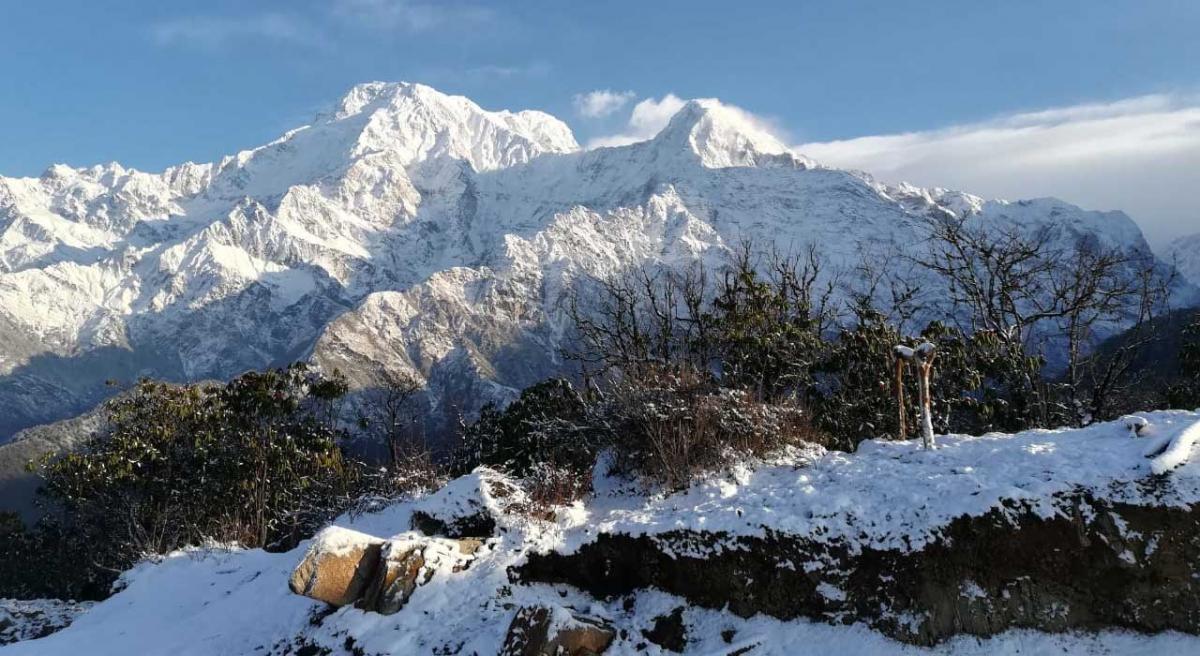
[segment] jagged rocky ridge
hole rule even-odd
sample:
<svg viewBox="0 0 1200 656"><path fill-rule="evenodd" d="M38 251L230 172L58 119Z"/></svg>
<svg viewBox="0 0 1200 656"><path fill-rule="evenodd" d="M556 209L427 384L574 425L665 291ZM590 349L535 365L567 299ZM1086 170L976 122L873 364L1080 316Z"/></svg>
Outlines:
<svg viewBox="0 0 1200 656"><path fill-rule="evenodd" d="M542 112L492 112L422 85L373 83L357 86L331 110L269 144L206 164L188 163L154 175L111 164L80 169L54 165L38 178L0 178L0 442L25 427L79 414L112 392L103 382L147 375L176 380L230 377L241 371L304 358L344 370L358 388L374 385L381 367L414 373L426 382L430 413L472 412L488 400L505 401L521 388L557 371L565 323L558 306L562 291L582 276L606 276L645 262L675 264L708 257L716 262L730 245L743 240L773 243L786 250L817 243L831 266L849 268L871 253L919 248L921 218L946 213L1031 228L1052 222L1062 240L1095 233L1102 242L1150 252L1137 226L1121 212L1089 212L1054 199L1015 202L987 201L964 193L880 185L863 174L825 168L795 153L734 110L715 101L691 101L651 141L583 152L564 123Z"/></svg>

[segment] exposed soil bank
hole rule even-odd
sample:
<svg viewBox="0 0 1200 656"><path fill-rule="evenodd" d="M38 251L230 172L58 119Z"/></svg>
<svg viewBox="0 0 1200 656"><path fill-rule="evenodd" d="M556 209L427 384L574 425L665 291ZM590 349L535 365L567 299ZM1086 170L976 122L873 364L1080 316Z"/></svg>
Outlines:
<svg viewBox="0 0 1200 656"><path fill-rule="evenodd" d="M682 531L650 536L604 534L575 553L531 555L526 564L512 569L509 577L524 582L567 583L601 597L612 597L650 586L685 598L693 604L714 609L726 608L745 618L758 612L785 620L801 617L838 623L864 622L892 638L915 644L934 644L956 634L990 636L1014 627L1052 631L1120 627L1146 632L1169 630L1200 634L1200 509L1112 504L1081 494L1060 500L1061 514L1046 519L1015 503L979 517L961 517L947 526L938 541L918 551L864 549L859 551L798 536L771 532L762 538Z"/></svg>

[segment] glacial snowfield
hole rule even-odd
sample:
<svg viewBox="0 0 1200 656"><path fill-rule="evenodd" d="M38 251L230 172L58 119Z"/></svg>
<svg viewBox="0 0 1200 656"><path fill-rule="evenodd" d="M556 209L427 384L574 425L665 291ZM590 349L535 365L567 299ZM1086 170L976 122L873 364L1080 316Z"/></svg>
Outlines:
<svg viewBox="0 0 1200 656"><path fill-rule="evenodd" d="M545 113L493 111L415 83L371 83L357 86L327 112L269 144L205 164L188 163L153 174L113 164L83 168L52 166L38 178L0 178L0 443L26 427L77 415L113 393L109 378L124 383L145 375L175 380L226 379L244 371L306 358L347 373L356 387L372 386L383 369L413 373L426 382L431 416L473 412L487 400L501 401L562 368L563 292L582 276L607 276L646 263L720 262L728 248L745 240L795 251L816 243L832 272L849 275L864 260L918 282L921 274L895 254L920 250L923 220L947 214L1030 229L1051 223L1061 241L1093 233L1101 242L1150 253L1139 229L1123 212L1091 212L1051 198L1007 203L950 191L878 184L864 174L826 168L794 152L736 110L713 100L690 101L654 139L626 146L582 151L566 124Z"/></svg>
<svg viewBox="0 0 1200 656"><path fill-rule="evenodd" d="M396 615L380 615L346 606L315 623L309 621L324 605L289 592L288 578L308 547L307 541L288 553L212 548L180 552L135 568L123 577L124 589L80 616L70 627L48 637L0 649L6 655L192 655L280 653L297 638L341 652L348 640L365 654L495 654L517 607L535 604L569 607L610 621L620 636L605 654L659 653L653 644L638 652L642 630L684 601L654 590L639 591L632 600L598 601L568 586L511 583L508 569L535 552L569 552L605 533L652 534L684 529L753 536L768 528L863 547L893 547L917 550L956 517L981 515L1013 501L1052 516L1059 495L1081 490L1100 500L1137 505L1190 506L1200 501L1200 410L1146 413L1150 427L1143 438L1133 438L1124 420L1081 429L941 437L937 451L922 451L918 442L866 442L857 454L801 452L766 462L740 465L675 494L648 494L633 482L599 474L595 497L558 510L554 521L535 519L479 491L484 482L501 476L486 469L456 480L435 494L390 504L376 511L334 521L337 526L379 536L413 537L410 520L415 510L446 516L481 498L500 525L465 571L437 570ZM961 636L930 649L897 643L859 624L836 625L804 620L782 621L759 615L748 618L689 606L684 612L689 654L726 654L747 646L754 655L808 653L880 655L886 654L1005 655L1037 656L1098 654L1145 655L1200 653L1200 638L1176 633L1145 635L1122 631L1052 634L1016 629L985 639ZM1139 483L1154 478L1153 490ZM1134 562L1150 553L1128 555Z"/></svg>

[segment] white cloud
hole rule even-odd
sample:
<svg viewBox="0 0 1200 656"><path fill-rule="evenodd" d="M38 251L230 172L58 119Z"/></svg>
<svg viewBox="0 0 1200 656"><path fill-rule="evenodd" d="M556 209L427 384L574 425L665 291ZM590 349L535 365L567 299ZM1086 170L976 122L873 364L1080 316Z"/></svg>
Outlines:
<svg viewBox="0 0 1200 656"><path fill-rule="evenodd" d="M575 95L573 99L576 110L581 116L589 118L598 118L607 116L614 113L622 108L637 95L631 91L616 92L609 90L595 90L588 93Z"/></svg>
<svg viewBox="0 0 1200 656"><path fill-rule="evenodd" d="M587 148L594 148L626 145L650 139L657 135L683 107L687 101L669 92L660 99L648 98L639 102L634 106L626 123L617 133L595 137L588 141ZM742 122L749 130L761 132L761 136L778 141L785 145L789 140L786 133L775 119L756 114L734 105L719 102L715 99L699 99L717 103L726 112Z"/></svg>
<svg viewBox="0 0 1200 656"><path fill-rule="evenodd" d="M201 16L172 19L152 25L150 29L150 37L161 45L171 46L180 45L208 48L218 48L235 41L254 40L263 40L311 45L324 45L324 39L319 33L291 15L278 13L266 13L258 15L239 17L223 17Z"/></svg>
<svg viewBox="0 0 1200 656"><path fill-rule="evenodd" d="M647 98L636 104L625 127L619 133L593 138L587 143L588 148L625 145L653 138L684 105L686 101L669 93L660 99Z"/></svg>
<svg viewBox="0 0 1200 656"><path fill-rule="evenodd" d="M798 151L828 165L865 170L886 181L955 188L990 197L1017 198L1055 196L1091 209L1122 209L1141 225L1151 243L1160 246L1179 235L1200 232L1200 99L1168 95L1150 95L1106 103L1094 103L1016 114L987 121L928 131L875 136L796 146Z"/></svg>
<svg viewBox="0 0 1200 656"><path fill-rule="evenodd" d="M420 32L440 28L453 28L486 22L495 18L494 12L487 8L443 2L429 3L406 0L335 0L332 6L334 15L367 27L388 30L398 29L410 32Z"/></svg>

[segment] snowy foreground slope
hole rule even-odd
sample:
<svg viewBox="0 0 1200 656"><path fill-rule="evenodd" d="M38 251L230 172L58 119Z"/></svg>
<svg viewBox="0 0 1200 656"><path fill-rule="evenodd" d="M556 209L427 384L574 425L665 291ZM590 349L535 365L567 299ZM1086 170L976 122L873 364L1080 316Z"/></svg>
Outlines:
<svg viewBox="0 0 1200 656"><path fill-rule="evenodd" d="M596 598L573 586L520 580L530 563L551 553L566 559L614 536L716 535L720 540L682 544L662 537L660 546L675 549L674 559L719 559L740 539L783 534L861 554L883 549L902 558L938 544L951 549L953 524L1010 511L1061 522L1070 498L1085 498L1096 513L1075 517L1081 533L1114 517L1103 509L1120 506L1131 524L1120 521L1109 539L1133 545L1116 559L1119 566L1136 573L1181 547L1164 534L1135 535L1136 511L1190 513L1200 500L1200 412L1149 412L1147 436L1134 439L1123 421L1076 430L1034 431L1014 435L948 436L936 452L923 452L915 442L866 442L858 454L795 454L775 462L742 467L672 495L645 495L628 481L603 477L590 501L556 511L554 521L534 519L521 510L520 493L494 493L508 482L486 469L457 480L435 494L336 522L340 526L378 536L428 540L410 529L416 511L447 519L481 508L495 518L498 527L464 571L438 568L395 615L381 615L347 606L330 613L321 604L289 592L288 579L309 544L283 554L232 550L200 550L176 554L125 574L126 588L53 636L0 648L2 654L197 654L325 653L298 651L301 645L357 654L496 654L517 608L537 604L589 614L610 624L618 635L605 654L663 653L647 636L657 621L681 606L687 654L745 654L1191 654L1200 653L1200 637L1167 631L1147 635L1114 629L1053 633L1009 629L989 637L953 636L930 648L896 642L845 614L783 620L761 614L739 613L650 589ZM971 604L983 596L995 563L982 562L975 578L957 583L958 603ZM765 596L787 599L793 593L771 577L746 583ZM781 563L777 573L818 571L831 563ZM854 592L828 585L820 591L833 603ZM1179 576L1185 583L1200 576L1200 562L1192 561ZM1007 527L1018 538L1028 525ZM1059 608L1065 618L1079 609ZM1158 608L1164 616L1179 609Z"/></svg>
<svg viewBox="0 0 1200 656"><path fill-rule="evenodd" d="M431 414L452 403L469 414L487 400L508 400L519 390L558 371L564 324L560 296L579 276L605 276L645 263L686 263L702 257L717 261L730 246L747 239L789 250L817 243L832 267L846 272L865 260L879 265L893 249L909 254L921 244L923 222L931 217L964 216L1001 226L1053 226L1060 240L1095 234L1102 243L1149 253L1139 228L1121 212L1090 212L1057 200L991 201L956 192L880 185L862 174L825 168L790 150L735 109L710 100L690 102L653 139L628 146L582 151L564 122L541 112L486 111L470 101L414 83L358 85L329 110L272 143L215 161L147 173L112 164L79 169L54 165L38 178L0 178L0 443L20 429L80 414L113 392L104 382L150 376L175 380L226 379L243 371L305 358L345 371L357 388L378 382L381 367L416 375L427 385Z"/></svg>

